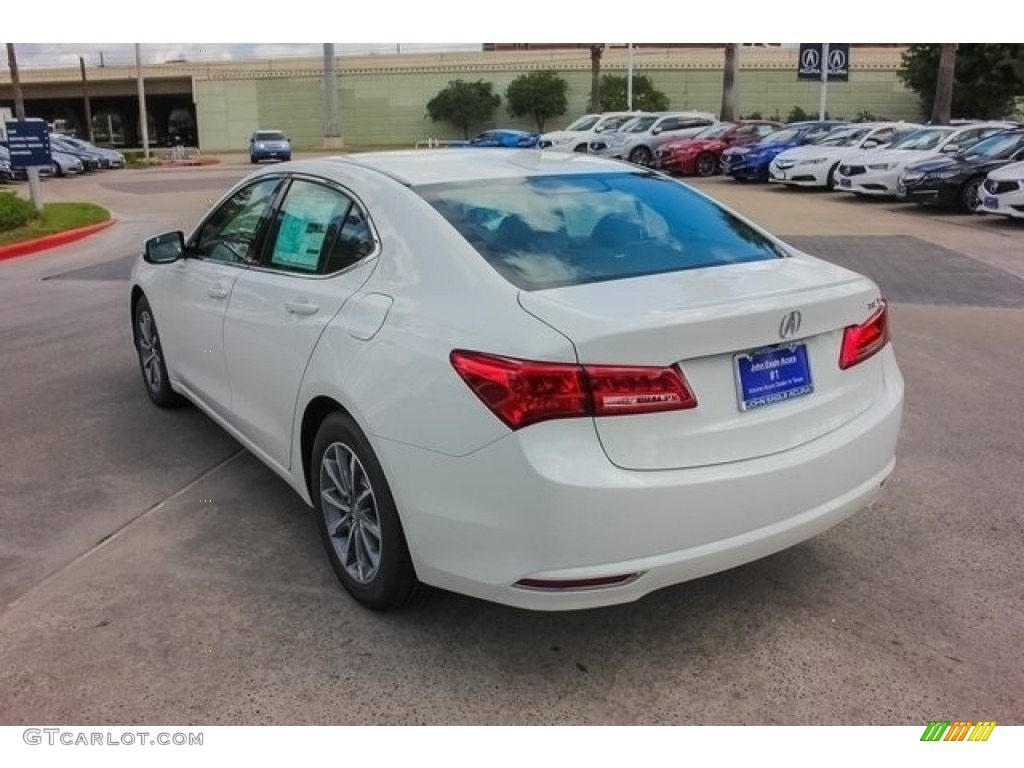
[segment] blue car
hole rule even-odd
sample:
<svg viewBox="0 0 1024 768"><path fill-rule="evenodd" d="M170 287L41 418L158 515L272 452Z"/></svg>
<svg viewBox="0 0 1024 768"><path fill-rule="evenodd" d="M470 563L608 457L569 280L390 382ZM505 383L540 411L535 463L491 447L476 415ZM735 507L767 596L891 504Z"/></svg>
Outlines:
<svg viewBox="0 0 1024 768"><path fill-rule="evenodd" d="M249 142L249 151L250 163L256 164L263 160L271 159L285 161L291 160L292 150L290 140L282 131L258 130L251 135Z"/></svg>
<svg viewBox="0 0 1024 768"><path fill-rule="evenodd" d="M462 148L466 147L479 148L537 148L539 140L539 134L513 129L493 129L481 133L469 141L448 142L448 146Z"/></svg>
<svg viewBox="0 0 1024 768"><path fill-rule="evenodd" d="M814 143L822 138L835 128L847 124L842 121L825 120L790 123L784 128L753 144L726 149L722 154L721 161L722 172L736 180L747 181L769 181L769 165L781 152L796 147Z"/></svg>

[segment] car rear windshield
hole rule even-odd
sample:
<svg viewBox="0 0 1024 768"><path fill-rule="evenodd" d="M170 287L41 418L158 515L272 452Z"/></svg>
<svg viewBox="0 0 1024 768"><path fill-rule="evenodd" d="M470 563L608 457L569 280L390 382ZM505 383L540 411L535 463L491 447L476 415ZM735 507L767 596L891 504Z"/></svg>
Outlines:
<svg viewBox="0 0 1024 768"><path fill-rule="evenodd" d="M255 137L257 141L285 141L286 139L285 135L280 132L258 132Z"/></svg>
<svg viewBox="0 0 1024 768"><path fill-rule="evenodd" d="M713 202L676 181L650 172L636 172L546 176L427 185L415 188L500 274L522 290L536 290L785 257L785 253L766 237Z"/></svg>

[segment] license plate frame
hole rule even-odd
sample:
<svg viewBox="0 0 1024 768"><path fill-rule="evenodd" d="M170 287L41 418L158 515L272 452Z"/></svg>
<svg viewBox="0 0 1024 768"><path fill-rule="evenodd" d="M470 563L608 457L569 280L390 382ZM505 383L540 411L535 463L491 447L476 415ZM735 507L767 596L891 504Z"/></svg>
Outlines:
<svg viewBox="0 0 1024 768"><path fill-rule="evenodd" d="M738 353L733 356L733 368L739 409L744 412L808 395L815 391L806 342L796 342L769 346Z"/></svg>
<svg viewBox="0 0 1024 768"><path fill-rule="evenodd" d="M839 187L843 189L849 189L852 187L852 183L851 179L845 177L839 178Z"/></svg>
<svg viewBox="0 0 1024 768"><path fill-rule="evenodd" d="M987 195L983 197L982 204L985 209L992 210L997 210L999 207L999 203L998 198L991 196Z"/></svg>

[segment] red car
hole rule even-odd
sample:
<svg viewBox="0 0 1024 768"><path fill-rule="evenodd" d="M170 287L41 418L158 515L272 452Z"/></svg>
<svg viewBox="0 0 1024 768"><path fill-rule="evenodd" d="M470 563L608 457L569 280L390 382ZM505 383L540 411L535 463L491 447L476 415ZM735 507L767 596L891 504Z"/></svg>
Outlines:
<svg viewBox="0 0 1024 768"><path fill-rule="evenodd" d="M654 160L654 167L669 173L688 175L696 174L705 177L713 175L719 171L720 157L725 148L753 143L783 127L783 123L761 120L743 120L736 122L720 123L709 127L695 136L668 142L657 148Z"/></svg>

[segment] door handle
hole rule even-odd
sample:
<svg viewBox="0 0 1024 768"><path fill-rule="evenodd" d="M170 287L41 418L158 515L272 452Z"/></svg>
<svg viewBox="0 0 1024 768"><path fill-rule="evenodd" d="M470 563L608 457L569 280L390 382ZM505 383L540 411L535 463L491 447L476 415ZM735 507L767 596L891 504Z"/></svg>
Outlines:
<svg viewBox="0 0 1024 768"><path fill-rule="evenodd" d="M309 316L316 314L319 310L319 306L310 302L305 299L292 301L285 302L284 307L287 312L292 315Z"/></svg>
<svg viewBox="0 0 1024 768"><path fill-rule="evenodd" d="M229 290L221 283L216 283L216 284L209 286L207 291L209 297L220 300L228 298Z"/></svg>

